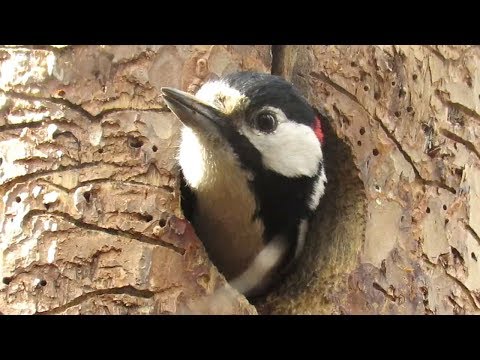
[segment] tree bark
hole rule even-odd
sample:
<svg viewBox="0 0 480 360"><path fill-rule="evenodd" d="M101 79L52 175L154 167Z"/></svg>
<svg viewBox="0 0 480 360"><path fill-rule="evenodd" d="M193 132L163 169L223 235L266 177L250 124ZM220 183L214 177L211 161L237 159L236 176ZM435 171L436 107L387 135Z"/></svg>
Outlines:
<svg viewBox="0 0 480 360"><path fill-rule="evenodd" d="M175 162L179 123L166 107L159 93L160 86L171 86L194 92L208 77L242 69L270 71L270 48L246 46L90 46L46 47L5 47L0 49L0 193L4 202L0 205L0 312L7 314L161 314L190 312L240 314L257 313L244 297L231 290L228 301L202 304L199 300L226 284L224 278L209 261L202 245L180 211L178 172Z"/></svg>
<svg viewBox="0 0 480 360"><path fill-rule="evenodd" d="M180 313L275 314L449 314L479 313L480 303L480 270L477 259L480 255L480 98L480 47L458 46L272 46L261 46L94 46L48 47L5 47L0 49L0 193L3 199L0 209L0 312L7 314L176 314ZM328 186L310 230L304 254L295 271L273 292L252 304L226 285L180 210L178 171L175 161L179 124L158 95L161 86L172 86L193 92L207 79L240 69L278 73L293 82L315 107L323 113L326 138L325 152ZM228 292L213 299L208 296L227 286Z"/></svg>

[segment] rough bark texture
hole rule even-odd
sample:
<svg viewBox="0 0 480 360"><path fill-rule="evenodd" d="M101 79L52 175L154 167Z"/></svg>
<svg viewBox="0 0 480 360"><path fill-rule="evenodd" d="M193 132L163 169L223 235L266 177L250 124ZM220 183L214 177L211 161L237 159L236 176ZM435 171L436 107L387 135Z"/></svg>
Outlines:
<svg viewBox="0 0 480 360"><path fill-rule="evenodd" d="M8 314L56 313L61 314L110 313L211 313L246 314L259 313L322 314L445 314L478 313L480 308L480 168L480 47L460 46L273 46L273 64L269 46L77 46L64 48L44 47L40 49L9 47L0 49L0 188L3 200L0 209L0 312ZM277 289L265 298L255 300L256 309L233 290L212 302L208 295L226 285L179 209L179 188L175 158L179 123L167 110L158 93L162 85L193 91L207 78L243 68L269 72L271 63L273 71L292 81L316 107L329 113L331 121L325 121L328 187L310 231L305 253L295 272Z"/></svg>
<svg viewBox="0 0 480 360"><path fill-rule="evenodd" d="M311 232L303 264L282 288L257 305L265 312L280 313L416 314L449 314L478 313L480 304L480 268L477 260L480 256L480 47L460 46L287 46L275 49L274 71L283 75L299 87L314 105L325 109L331 116L330 130L339 137L330 136L327 148L329 187Z"/></svg>
<svg viewBox="0 0 480 360"><path fill-rule="evenodd" d="M227 301L203 303L199 300L225 284L225 280L210 262L202 245L180 211L178 173L175 161L179 123L167 109L159 93L160 86L171 86L193 91L208 77L242 69L270 71L270 46L75 46L34 48L6 47L0 49L0 191L3 201L0 207L0 312L7 314L138 314L198 312L251 314L256 312L243 296L231 290Z"/></svg>

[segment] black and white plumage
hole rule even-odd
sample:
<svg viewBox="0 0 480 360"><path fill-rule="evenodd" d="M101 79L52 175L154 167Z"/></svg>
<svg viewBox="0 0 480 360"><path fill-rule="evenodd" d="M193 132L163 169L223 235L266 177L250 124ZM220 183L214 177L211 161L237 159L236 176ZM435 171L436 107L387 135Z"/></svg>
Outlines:
<svg viewBox="0 0 480 360"><path fill-rule="evenodd" d="M303 247L310 217L317 207L325 188L326 178L323 163L322 141L323 135L319 119L313 109L291 84L279 77L267 74L240 72L204 84L194 96L171 88L162 88L166 103L183 123L181 141L178 160L187 184L196 197L192 221L212 260L232 284L242 293L253 294L266 290L283 271L297 259Z"/></svg>

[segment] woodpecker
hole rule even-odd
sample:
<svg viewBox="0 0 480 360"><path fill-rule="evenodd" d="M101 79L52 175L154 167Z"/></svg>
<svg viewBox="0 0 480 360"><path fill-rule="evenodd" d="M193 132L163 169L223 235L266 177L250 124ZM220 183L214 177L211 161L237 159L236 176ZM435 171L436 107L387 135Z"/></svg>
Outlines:
<svg viewBox="0 0 480 360"><path fill-rule="evenodd" d="M199 238L203 241L210 258L234 288L248 296L261 295L286 274L298 258L303 248L310 219L324 193L326 181L322 148L324 141L320 116L291 84L280 77L268 74L251 72L237 72L204 84L195 95L171 88L162 88L163 97L167 105L183 124L178 159L187 187L194 197L192 222Z"/></svg>

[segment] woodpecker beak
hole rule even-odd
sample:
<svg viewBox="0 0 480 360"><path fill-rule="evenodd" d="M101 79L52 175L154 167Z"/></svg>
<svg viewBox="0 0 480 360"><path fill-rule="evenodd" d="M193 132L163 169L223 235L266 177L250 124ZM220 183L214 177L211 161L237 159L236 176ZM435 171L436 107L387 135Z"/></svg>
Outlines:
<svg viewBox="0 0 480 360"><path fill-rule="evenodd" d="M213 135L220 136L221 129L227 125L227 122L223 113L217 109L203 102L191 94L172 88L164 87L161 89L165 102L170 109L179 119L183 124L198 131L207 135Z"/></svg>

